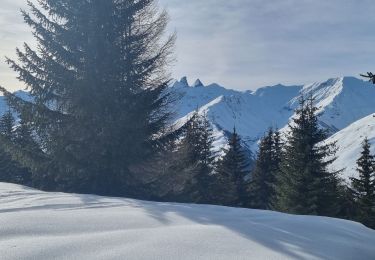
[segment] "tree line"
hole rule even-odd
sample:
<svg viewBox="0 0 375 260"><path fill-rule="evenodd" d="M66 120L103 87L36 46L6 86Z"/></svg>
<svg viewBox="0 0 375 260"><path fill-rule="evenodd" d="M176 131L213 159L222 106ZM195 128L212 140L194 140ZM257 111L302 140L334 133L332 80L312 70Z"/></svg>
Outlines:
<svg viewBox="0 0 375 260"><path fill-rule="evenodd" d="M48 191L59 191L130 197L155 200L202 203L275 210L296 214L332 216L359 220L370 226L372 222L367 222L372 217L374 185L373 166L369 167L371 174L361 172L350 189L339 179L339 171L330 171L329 166L334 160L334 144L321 144L326 138L326 133L318 127L316 110L311 99L302 98L295 117L289 127L290 132L284 140L278 131L269 130L261 142L255 165L251 172L248 158L236 129L228 135L228 143L223 151L214 152L213 145L214 140L212 127L206 114L195 112L181 128L170 127L173 116L173 104L177 97L167 89L171 79L167 72L176 35L165 35L168 18L166 12L159 10L154 0L115 0L102 1L64 0L58 1L40 0L37 5L29 2L29 12L22 11L25 22L30 26L37 42L37 48L33 49L26 42L23 49L17 49L18 60L7 59L9 66L18 73L18 79L26 85L32 98L30 102L20 98L1 87L11 111L7 112L0 121L0 180L24 184ZM12 113L16 114L19 119L16 124ZM371 184L364 184L366 178Z"/></svg>

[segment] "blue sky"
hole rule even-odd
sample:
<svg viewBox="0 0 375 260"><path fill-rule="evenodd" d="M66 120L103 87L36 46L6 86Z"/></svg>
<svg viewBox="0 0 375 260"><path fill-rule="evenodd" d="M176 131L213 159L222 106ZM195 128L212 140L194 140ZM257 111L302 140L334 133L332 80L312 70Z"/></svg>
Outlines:
<svg viewBox="0 0 375 260"><path fill-rule="evenodd" d="M277 84L301 84L333 77L348 75L358 76L359 73L375 69L375 1L370 0L214 0L159 0L161 6L169 10L170 18L169 31L176 31L178 37L175 55L176 61L172 69L172 77L179 78L186 75L192 83L198 77L205 83L217 82L229 88L242 89L254 89L261 86ZM1 0L0 19L0 56L14 56L14 48L21 45L23 41L31 41L31 36L22 22L18 9L24 5L25 0ZM8 69L2 59L0 63L0 84L14 89L22 86L14 79L15 75Z"/></svg>

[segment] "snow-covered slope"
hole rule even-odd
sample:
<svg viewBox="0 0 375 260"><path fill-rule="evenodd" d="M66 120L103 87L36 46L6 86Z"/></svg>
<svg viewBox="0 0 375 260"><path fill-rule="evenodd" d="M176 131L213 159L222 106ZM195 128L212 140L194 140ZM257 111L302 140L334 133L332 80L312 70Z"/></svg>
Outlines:
<svg viewBox="0 0 375 260"><path fill-rule="evenodd" d="M362 144L363 140L367 137L372 145L371 149L373 154L375 154L375 114L372 114L359 120L327 139L326 142L336 142L338 149L337 155L337 159L332 166L332 168L337 170L344 169L343 173L343 177L347 180L349 180L349 177L356 177L359 175L356 171L356 162L360 155L362 148Z"/></svg>
<svg viewBox="0 0 375 260"><path fill-rule="evenodd" d="M0 245L1 259L165 259L272 259L375 259L375 232L358 223L330 218L307 216L297 216L265 211L203 205L146 202L121 198L112 198L87 195L56 193L47 193L11 184L0 183Z"/></svg>
<svg viewBox="0 0 375 260"><path fill-rule="evenodd" d="M301 93L307 97L311 95L315 98L317 107L318 107L321 114L320 120L322 124L333 130L340 130L346 127L352 123L370 114L375 112L375 104L374 100L375 96L375 87L372 83L352 77L344 77L340 78L330 79L328 81L315 83L304 86ZM298 104L297 97L291 101L292 107Z"/></svg>
<svg viewBox="0 0 375 260"><path fill-rule="evenodd" d="M321 113L320 124L333 134L347 127L358 120L375 112L375 86L368 82L352 77L335 78L302 86L289 86L279 85L260 88L255 91L238 91L225 88L217 84L204 85L198 78L194 84L190 85L186 77L173 83L169 89L174 92L179 99L173 108L175 112L175 119L176 126L183 125L194 110L198 109L201 113L206 112L214 128L216 150L220 150L226 143L227 134L232 131L234 126L249 150L254 152L257 148L257 143L270 126L285 130L288 123L294 114L294 110L298 105L298 99L301 94L314 97ZM0 97L0 114L7 110L3 97ZM23 91L16 93L24 98L28 98L27 93ZM346 160L339 158L338 162L346 162ZM344 133L350 135L349 131ZM351 139L349 135L345 137Z"/></svg>
<svg viewBox="0 0 375 260"><path fill-rule="evenodd" d="M299 95L313 96L321 114L320 121L321 125L334 133L346 127L357 120L375 112L375 88L371 83L352 77L341 77L302 86L287 86L279 85L261 88L254 92L250 91L238 91L226 89L216 84L205 86L198 80L194 85L190 86L185 78L175 82L171 88L182 97L177 104L176 119L178 123L184 122L190 113L196 109L207 112L208 116L218 132L216 133L217 137L224 138L226 132L232 131L234 125L249 148L256 151L256 143L269 127L280 128L285 128L298 104ZM216 143L221 144L226 142L222 141Z"/></svg>
<svg viewBox="0 0 375 260"><path fill-rule="evenodd" d="M170 89L180 98L172 109L175 110L175 120L178 125L184 123L192 112L197 109L207 113L215 129L217 149L225 143L225 136L236 127L237 131L250 149L256 150L256 143L269 127L284 129L298 104L298 99L301 94L306 96L313 95L322 114L320 120L321 125L329 129L334 133L346 127L352 123L370 114L375 112L375 87L371 83L352 77L335 78L302 86L288 86L280 85L264 87L254 91L238 91L225 88L217 84L211 84L206 86L198 79L190 86L187 79L183 77L182 79L173 83ZM0 96L0 115L7 109L4 98ZM19 91L17 95L28 99L27 92Z"/></svg>
<svg viewBox="0 0 375 260"><path fill-rule="evenodd" d="M170 89L182 98L177 102L176 120L179 124L186 121L190 113L197 109L201 112L206 112L216 131L220 131L215 135L221 138L225 138L227 132L231 132L235 126L237 131L241 136L250 149L259 139L270 126L282 128L288 122L289 118L293 115L293 111L287 106L289 101L293 98L298 95L302 87L298 86L293 86L289 87L281 85L270 87L261 88L255 92L247 91L237 91L224 88L217 84L213 84L206 86L200 84L188 85L186 78L182 78L180 81L176 81ZM218 142L219 144L225 142Z"/></svg>

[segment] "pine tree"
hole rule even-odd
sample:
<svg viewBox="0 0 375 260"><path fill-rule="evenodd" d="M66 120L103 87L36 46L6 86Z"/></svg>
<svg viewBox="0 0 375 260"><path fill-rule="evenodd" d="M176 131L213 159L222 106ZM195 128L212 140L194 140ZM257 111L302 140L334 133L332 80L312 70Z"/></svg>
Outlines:
<svg viewBox="0 0 375 260"><path fill-rule="evenodd" d="M28 1L31 13L22 12L25 21L32 29L38 44L37 51L25 44L23 51L17 49L19 63L8 58L8 63L19 75L19 79L24 82L30 91L33 102L27 102L1 88L9 103L22 117L26 124L30 126L40 146L39 153L29 154L24 151L18 151L33 167L33 175L44 173L43 179L53 180L41 186L45 189L51 189L112 195L142 196L144 181L144 176L137 169L154 155L162 146L159 137L170 115L168 108L170 96L164 91L170 82L165 70L174 40L174 36L169 37L165 42L161 41L168 19L165 12L158 12L154 0L94 0L90 1L78 0L63 0L59 1L39 0L40 8Z"/></svg>
<svg viewBox="0 0 375 260"><path fill-rule="evenodd" d="M249 186L250 200L249 205L251 208L264 209L271 209L275 194L275 189L276 175L279 169L280 157L279 153L280 151L280 141L278 133L274 133L271 128L266 135L262 139L260 143L256 161L255 163L255 167L251 174L251 180Z"/></svg>
<svg viewBox="0 0 375 260"><path fill-rule="evenodd" d="M0 119L0 181L16 183L21 184L30 184L30 172L26 169L21 166L11 155L8 150L8 145L13 144L16 140L15 120L10 110L8 110Z"/></svg>
<svg viewBox="0 0 375 260"><path fill-rule="evenodd" d="M200 115L196 110L186 125L186 132L180 145L177 153L180 158L180 163L184 165L184 168L190 168L190 182L186 187L184 196L186 201L198 203L208 203L212 202L210 187L213 178L212 174L214 166L215 155L212 150L213 146L213 130L206 114Z"/></svg>
<svg viewBox="0 0 375 260"><path fill-rule="evenodd" d="M17 182L16 171L14 163L10 155L6 152L5 142L7 141L11 142L13 138L14 119L11 111L7 111L0 119L0 134L1 138L0 145L0 181L5 182Z"/></svg>
<svg viewBox="0 0 375 260"><path fill-rule="evenodd" d="M241 145L241 140L234 127L233 133L231 135L228 146L228 149L224 150L224 156L218 163L217 171L216 176L217 182L214 189L216 196L215 200L220 204L224 205L235 206L243 206L246 204L247 200L246 183L245 178L248 172L249 164L245 153Z"/></svg>
<svg viewBox="0 0 375 260"><path fill-rule="evenodd" d="M9 109L0 119L0 134L4 136L10 140L12 140L14 136L14 132L15 120L11 111Z"/></svg>
<svg viewBox="0 0 375 260"><path fill-rule="evenodd" d="M210 186L213 180L213 172L215 165L215 159L216 155L213 151L213 140L214 142L213 134L213 130L210 122L206 113L201 116L199 123L199 158L198 162L199 172L196 178L197 180L198 202L203 203L209 203L213 202L211 193Z"/></svg>
<svg viewBox="0 0 375 260"><path fill-rule="evenodd" d="M290 132L285 147L281 169L282 173L278 177L276 189L276 197L275 208L281 211L298 214L335 216L339 210L337 205L339 184L338 172L329 171L328 167L335 159L335 145L322 143L326 138L325 131L319 128L318 124L317 109L313 104L313 98L309 98L307 101L302 97L300 100L300 106L296 111L296 116L290 126Z"/></svg>
<svg viewBox="0 0 375 260"><path fill-rule="evenodd" d="M351 178L352 185L352 189L354 194L355 201L357 205L358 210L356 218L359 221L370 227L375 228L375 161L374 157L370 152L370 145L369 141L366 137L363 143L361 155L357 162L357 170L359 174L359 178Z"/></svg>

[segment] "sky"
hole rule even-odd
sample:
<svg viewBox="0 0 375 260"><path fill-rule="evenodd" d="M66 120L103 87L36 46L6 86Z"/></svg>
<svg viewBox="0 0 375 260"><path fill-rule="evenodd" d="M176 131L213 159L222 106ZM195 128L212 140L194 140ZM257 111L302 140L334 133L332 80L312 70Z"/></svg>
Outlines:
<svg viewBox="0 0 375 260"><path fill-rule="evenodd" d="M159 4L169 12L170 20L168 32L177 32L177 39L174 56L176 60L171 68L172 77L178 79L186 75L192 84L198 77L206 84L215 82L227 87L242 90L277 84L303 84L341 76L357 76L361 73L375 70L375 1L371 0L214 0L159 0ZM25 7L25 0L0 0L0 85L13 90L23 88L22 84L15 79L16 75L6 66L3 56L14 57L16 47L21 47L24 41L32 44L33 40L28 28L23 24L19 9Z"/></svg>

